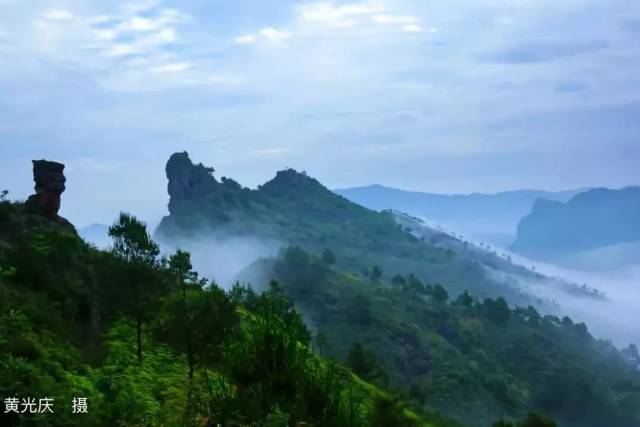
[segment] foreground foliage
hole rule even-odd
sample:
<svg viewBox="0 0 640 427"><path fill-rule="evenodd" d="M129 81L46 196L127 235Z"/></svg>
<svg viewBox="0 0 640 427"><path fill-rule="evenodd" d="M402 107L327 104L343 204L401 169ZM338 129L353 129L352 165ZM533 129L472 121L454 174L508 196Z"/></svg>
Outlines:
<svg viewBox="0 0 640 427"><path fill-rule="evenodd" d="M503 298L479 300L466 292L452 297L440 284L423 282L415 275L395 275L390 282L336 270L324 254L317 257L298 247L289 247L276 259L259 261L251 269L265 272L282 283L284 289L318 332L317 345L324 354L343 360L357 373L367 380L404 391L406 397L417 407L436 409L469 425L488 426L493 420L503 417L519 420L532 410L550 415L563 426L599 427L603 425L625 427L640 426L640 357L634 345L620 352L610 342L594 339L583 323L540 313L532 306L511 308Z"/></svg>
<svg viewBox="0 0 640 427"><path fill-rule="evenodd" d="M32 414L0 413L1 426L234 426L244 425L277 427L291 425L339 426L405 426L454 425L435 418L433 423L393 395L359 378L345 367L317 356L310 349L311 337L299 314L275 283L260 296L247 287L237 286L229 294L201 279L191 269L188 253L178 252L168 260L162 259L142 223L124 213L110 231L115 243L112 252L97 251L80 240L72 229L58 226L24 212L22 205L1 201L0 206L0 398L55 397L54 414ZM72 414L71 403L74 397L87 397L89 414Z"/></svg>

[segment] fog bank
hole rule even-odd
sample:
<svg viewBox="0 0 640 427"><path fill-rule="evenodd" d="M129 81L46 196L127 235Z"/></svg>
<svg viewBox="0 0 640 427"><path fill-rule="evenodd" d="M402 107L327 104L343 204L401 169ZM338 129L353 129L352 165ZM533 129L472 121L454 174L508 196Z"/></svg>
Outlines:
<svg viewBox="0 0 640 427"><path fill-rule="evenodd" d="M222 235L217 233L209 233L197 238L189 239L180 239L169 242L161 238L157 238L163 253L170 254L179 249L188 250L191 254L191 258L194 269L203 277L207 278L225 289L229 289L242 271L255 261L261 258L276 256L284 244L276 240L260 239L255 237Z"/></svg>
<svg viewBox="0 0 640 427"><path fill-rule="evenodd" d="M559 305L561 313L568 316L575 321L582 321L586 323L591 333L598 338L609 339L619 346L626 346L630 343L640 344L640 323L638 323L638 313L640 313L640 265L619 269L615 269L593 272L578 270L572 270L530 260L521 256L511 254L513 261L519 264L535 267L538 272L544 275L562 278L578 284L585 284L606 293L606 300L571 295L559 289L555 289L548 286L537 286L534 282L531 289L542 297L555 301Z"/></svg>

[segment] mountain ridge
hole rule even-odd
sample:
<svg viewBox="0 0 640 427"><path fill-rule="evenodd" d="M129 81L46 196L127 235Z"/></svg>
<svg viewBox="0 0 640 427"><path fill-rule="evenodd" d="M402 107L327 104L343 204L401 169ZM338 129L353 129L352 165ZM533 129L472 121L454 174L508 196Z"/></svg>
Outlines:
<svg viewBox="0 0 640 427"><path fill-rule="evenodd" d="M586 325L561 315L558 309L537 297L528 287L531 282L565 293L567 297L604 299L600 293L549 278L511 262L507 256L427 226L418 219L390 211L376 212L331 192L316 179L288 168L253 191L228 178L214 179L212 169L189 161L183 170L168 173L171 209L156 232L158 239L166 239L188 250L194 236L205 242L220 235L248 235L281 239L283 246L280 256L256 260L240 280L263 284L272 279L280 282L322 339L333 348L323 350L378 382L387 379L395 386L428 396L429 406L474 427L483 427L498 417L520 418L525 410L539 410L562 421L562 426L600 427L610 412L612 427L640 425L624 407L626 391L616 378L636 377L622 352L610 343L591 337ZM597 369L608 364L606 375ZM630 405L639 397L629 394ZM186 152L176 155L188 160ZM203 189L198 195L193 188Z"/></svg>
<svg viewBox="0 0 640 427"><path fill-rule="evenodd" d="M516 252L539 260L552 261L581 252L594 250L603 247L632 242L640 240L640 186L629 186L619 189L597 188L578 194L565 203L540 199L533 205L530 213L521 220L518 226L517 238L510 248Z"/></svg>
<svg viewBox="0 0 640 427"><path fill-rule="evenodd" d="M432 193L416 191L408 191L376 184L374 185L333 190L338 194L373 210L395 209L435 222L455 232L462 233L469 237L494 234L503 235L502 240L509 240L515 237L518 222L529 212L535 200L542 198L565 201L585 189L578 189L555 192L531 189L511 190L489 194L485 193L453 194Z"/></svg>

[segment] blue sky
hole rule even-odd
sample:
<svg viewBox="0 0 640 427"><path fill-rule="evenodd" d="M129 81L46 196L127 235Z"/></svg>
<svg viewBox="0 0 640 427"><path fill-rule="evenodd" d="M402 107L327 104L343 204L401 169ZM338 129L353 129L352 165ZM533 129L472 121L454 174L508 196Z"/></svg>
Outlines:
<svg viewBox="0 0 640 427"><path fill-rule="evenodd" d="M30 159L49 158L67 163L68 191L64 193L63 213L78 225L111 221L122 208L153 221L165 213L167 200L164 165L171 152L187 150L193 159L216 167L216 176L230 176L252 187L274 176L274 170L288 166L307 171L332 188L374 183L433 192L490 192L520 188L561 189L590 186L621 186L640 183L640 2L613 0L394 0L336 1L230 0L188 1L0 0L0 187L8 189L13 198L26 198L33 188Z"/></svg>

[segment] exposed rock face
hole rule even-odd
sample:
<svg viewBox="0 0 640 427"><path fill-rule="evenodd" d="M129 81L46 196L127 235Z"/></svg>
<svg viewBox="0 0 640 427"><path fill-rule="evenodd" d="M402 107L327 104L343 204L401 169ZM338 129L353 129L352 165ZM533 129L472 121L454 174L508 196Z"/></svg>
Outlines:
<svg viewBox="0 0 640 427"><path fill-rule="evenodd" d="M218 185L219 184L212 175L214 168L208 168L200 164L194 165L185 151L181 153L174 153L170 158L166 166L166 173L168 180L168 193L170 197L169 210L171 212L180 204L185 201L204 198L215 192Z"/></svg>
<svg viewBox="0 0 640 427"><path fill-rule="evenodd" d="M53 221L61 224L70 225L68 221L58 215L61 201L61 194L64 192L66 179L63 173L65 167L62 163L44 160L33 160L33 166L34 180L36 184L34 187L36 194L30 196L27 203L35 212Z"/></svg>

